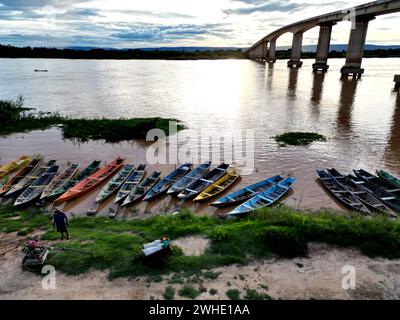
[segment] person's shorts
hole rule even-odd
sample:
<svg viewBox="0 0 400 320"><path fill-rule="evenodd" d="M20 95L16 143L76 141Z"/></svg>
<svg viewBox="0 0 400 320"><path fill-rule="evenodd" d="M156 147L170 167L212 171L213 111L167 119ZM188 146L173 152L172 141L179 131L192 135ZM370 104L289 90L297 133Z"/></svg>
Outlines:
<svg viewBox="0 0 400 320"><path fill-rule="evenodd" d="M57 232L67 232L67 226L65 225L61 226L57 226Z"/></svg>

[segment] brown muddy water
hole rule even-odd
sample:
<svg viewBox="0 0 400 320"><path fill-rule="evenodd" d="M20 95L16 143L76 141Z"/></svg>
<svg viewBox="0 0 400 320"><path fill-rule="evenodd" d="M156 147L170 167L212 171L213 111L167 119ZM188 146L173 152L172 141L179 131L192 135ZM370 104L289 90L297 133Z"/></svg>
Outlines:
<svg viewBox="0 0 400 320"><path fill-rule="evenodd" d="M393 90L393 74L400 71L400 59L364 59L365 76L360 81L340 80L339 71L344 62L341 58L329 60L330 70L325 74L311 73L312 60L305 60L301 70L291 70L286 67L286 61L279 61L272 66L245 60L201 61L132 61L33 59L0 59L0 98L14 98L21 93L26 99L26 105L45 111L55 111L74 117L174 117L184 122L188 128L178 135L179 146L185 143L187 137L196 137L202 132L214 137L222 135L230 137L247 130L254 130L254 170L239 181L230 191L276 174L295 176L297 180L294 190L284 202L297 208L316 209L323 207L340 208L316 182L315 169L333 166L347 174L354 168L364 168L372 172L376 169L385 169L400 177L400 98ZM82 168L94 159L109 162L117 156L124 156L130 164L146 163L146 151L151 142L139 141L110 144L102 142L75 143L69 140L63 140L58 128L43 131L37 131L0 138L0 163L4 163L21 155L38 153L59 160L64 167L67 161L79 161ZM129 216L173 212L182 206L210 214L218 211L205 204L183 203L167 195L148 203L141 203L120 214ZM328 141L315 143L308 147L280 147L272 137L287 131L314 131L326 136ZM67 204L64 208L69 213L81 214L92 207L98 188L85 196ZM157 169L167 175L176 165L157 164L148 166L147 173ZM100 214L106 214L113 203L111 198L100 207ZM212 141L202 135L201 141L211 148ZM48 73L34 73L33 69L49 69ZM190 147L196 146L196 141L187 142Z"/></svg>

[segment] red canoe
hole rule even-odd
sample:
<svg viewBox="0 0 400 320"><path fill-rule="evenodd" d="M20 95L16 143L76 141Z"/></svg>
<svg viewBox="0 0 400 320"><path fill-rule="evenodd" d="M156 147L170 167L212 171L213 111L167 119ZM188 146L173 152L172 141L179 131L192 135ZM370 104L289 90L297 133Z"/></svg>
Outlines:
<svg viewBox="0 0 400 320"><path fill-rule="evenodd" d="M115 172L122 168L124 160L123 158L118 158L107 165L73 187L58 198L53 202L57 204L82 196L82 195L95 188L104 181L111 177Z"/></svg>

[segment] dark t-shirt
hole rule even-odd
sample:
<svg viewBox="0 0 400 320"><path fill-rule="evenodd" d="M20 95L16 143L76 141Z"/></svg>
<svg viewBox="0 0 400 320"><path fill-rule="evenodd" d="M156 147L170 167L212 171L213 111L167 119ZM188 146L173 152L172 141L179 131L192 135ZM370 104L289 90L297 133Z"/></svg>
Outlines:
<svg viewBox="0 0 400 320"><path fill-rule="evenodd" d="M57 227L66 227L66 225L68 221L67 216L62 212L58 212L54 214L54 222Z"/></svg>

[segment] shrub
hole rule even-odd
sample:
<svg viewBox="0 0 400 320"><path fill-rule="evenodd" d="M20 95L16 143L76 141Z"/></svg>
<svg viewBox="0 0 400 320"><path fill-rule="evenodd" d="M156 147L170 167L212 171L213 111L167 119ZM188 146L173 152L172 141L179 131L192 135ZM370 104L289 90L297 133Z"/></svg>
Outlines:
<svg viewBox="0 0 400 320"><path fill-rule="evenodd" d="M171 286L167 286L164 291L163 296L165 300L174 300L175 296L175 289Z"/></svg>
<svg viewBox="0 0 400 320"><path fill-rule="evenodd" d="M265 229L265 242L269 250L278 254L282 256L287 257L306 256L308 248L307 242L302 235L292 228L287 227L275 226L270 226Z"/></svg>
<svg viewBox="0 0 400 320"><path fill-rule="evenodd" d="M180 296L189 298L194 299L198 296L200 295L200 291L196 290L192 285L186 284L179 290L179 294Z"/></svg>
<svg viewBox="0 0 400 320"><path fill-rule="evenodd" d="M249 300L272 300L272 299L268 294L264 294L260 293L253 289L247 289L245 294L244 299Z"/></svg>
<svg viewBox="0 0 400 320"><path fill-rule="evenodd" d="M326 138L324 136L317 133L303 132L288 132L274 137L276 141L282 144L292 145L299 146L306 146L310 144L315 141L326 141Z"/></svg>
<svg viewBox="0 0 400 320"><path fill-rule="evenodd" d="M230 289L225 292L227 293L225 293L228 298L232 300L240 300L240 292L236 289Z"/></svg>
<svg viewBox="0 0 400 320"><path fill-rule="evenodd" d="M203 274L204 279L205 278L212 279L214 280L218 278L218 276L222 273L220 272L207 271L203 272Z"/></svg>

